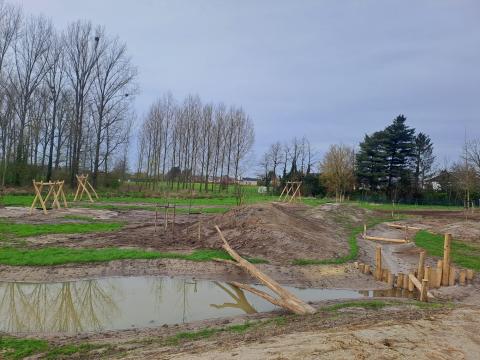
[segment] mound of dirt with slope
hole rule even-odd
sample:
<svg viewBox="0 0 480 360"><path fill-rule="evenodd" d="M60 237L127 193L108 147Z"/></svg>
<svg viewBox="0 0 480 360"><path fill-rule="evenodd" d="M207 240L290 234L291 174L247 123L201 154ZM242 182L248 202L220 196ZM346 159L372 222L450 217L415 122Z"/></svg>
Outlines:
<svg viewBox="0 0 480 360"><path fill-rule="evenodd" d="M184 230L189 243L194 247L204 247L219 248L222 244L220 239L213 226L218 225L233 248L248 256L265 258L272 263L289 263L295 259L326 259L344 256L349 252L347 227L352 224L361 223L366 211L345 205L328 204L314 208L301 204L265 203L241 207L207 220L202 225L202 235L200 240L194 236L198 223Z"/></svg>

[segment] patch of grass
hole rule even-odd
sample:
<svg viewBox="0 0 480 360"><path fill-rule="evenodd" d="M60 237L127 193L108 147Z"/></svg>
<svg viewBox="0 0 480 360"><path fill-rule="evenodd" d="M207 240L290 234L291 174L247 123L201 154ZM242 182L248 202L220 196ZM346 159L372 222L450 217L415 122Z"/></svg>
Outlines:
<svg viewBox="0 0 480 360"><path fill-rule="evenodd" d="M355 202L353 203L362 208L370 210L391 211L460 211L464 208L460 206L438 205L427 205L405 204L396 204L394 207L392 204L382 203L360 202Z"/></svg>
<svg viewBox="0 0 480 360"><path fill-rule="evenodd" d="M460 266L477 271L480 271L480 246L472 244L468 244L464 242L453 239L451 246L451 258L454 263ZM426 250L431 255L441 257L443 256L443 252L444 236L442 235L434 234L424 230L416 232L414 239L416 245Z"/></svg>
<svg viewBox="0 0 480 360"><path fill-rule="evenodd" d="M71 345L56 346L47 342L46 340L18 338L6 336L7 337L0 337L0 359L12 360L23 359L33 355L42 354L41 358L51 360L59 358L63 358L77 354L82 354L84 355L94 349L104 347L103 345L97 344L90 344L86 343L78 345L71 344Z"/></svg>
<svg viewBox="0 0 480 360"><path fill-rule="evenodd" d="M33 339L25 339L10 337L0 337L0 358L8 360L11 359L22 359L29 356L46 351L49 345L47 341L43 340Z"/></svg>
<svg viewBox="0 0 480 360"><path fill-rule="evenodd" d="M233 325L227 327L213 328L209 328L203 329L196 331L190 331L177 333L177 334L166 339L165 342L168 345L178 345L182 341L192 341L209 338L213 336L222 332L244 333L254 327L261 326L259 325L270 323L270 321L260 322L248 322L248 321L243 324L239 324Z"/></svg>
<svg viewBox="0 0 480 360"><path fill-rule="evenodd" d="M0 248L0 264L15 266L50 266L67 264L72 263L84 263L103 262L126 259L178 259L201 262L202 261L210 261L216 258L231 260L231 257L225 252L221 250L197 250L189 254L182 254L170 252L145 251L141 250L112 248L92 249L83 249L61 248L48 247L37 249L20 249L19 248ZM265 263L266 260L254 258L246 258L253 263Z"/></svg>
<svg viewBox="0 0 480 360"><path fill-rule="evenodd" d="M328 259L294 259L292 262L293 265L299 265L303 266L308 265L317 265L338 264L342 264L354 260L358 257L358 245L357 238L363 231L363 225L355 226L350 225L345 223L345 219L342 217L337 221L348 229L350 233L348 237L349 253L346 255L341 257ZM367 220L367 227L371 227L383 222L394 221L389 218L372 218Z"/></svg>
<svg viewBox="0 0 480 360"><path fill-rule="evenodd" d="M50 360L69 357L75 354L80 355L85 355L92 350L104 347L101 345L84 343L84 344L77 345L73 344L61 346L51 346L47 353L43 358Z"/></svg>
<svg viewBox="0 0 480 360"><path fill-rule="evenodd" d="M117 222L100 222L78 223L41 224L27 224L15 223L0 221L0 234L5 235L9 235L15 237L23 237L36 236L48 234L69 234L78 233L101 232L105 232L119 230L123 225L123 223Z"/></svg>
<svg viewBox="0 0 480 360"><path fill-rule="evenodd" d="M351 301L343 302L327 306L322 308L321 310L329 312L335 312L341 309L348 308L354 308L354 307L367 309L368 310L379 310L388 306L399 305L413 305L421 309L436 309L443 308L447 306L452 306L442 303L433 302L425 303L427 302L413 301L377 300L361 300L359 301Z"/></svg>
<svg viewBox="0 0 480 360"><path fill-rule="evenodd" d="M379 300L365 300L363 301L356 301L344 302L336 304L331 305L323 308L322 310L327 311L337 311L344 308L358 307L366 309L378 310L392 304L392 302L390 302Z"/></svg>

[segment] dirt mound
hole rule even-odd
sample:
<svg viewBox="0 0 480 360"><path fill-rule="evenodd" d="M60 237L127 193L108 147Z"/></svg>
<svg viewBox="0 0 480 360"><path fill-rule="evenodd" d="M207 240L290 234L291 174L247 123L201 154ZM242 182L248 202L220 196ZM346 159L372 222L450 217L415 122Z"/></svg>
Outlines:
<svg viewBox="0 0 480 360"><path fill-rule="evenodd" d="M364 210L354 209L348 206L334 205L326 205L313 208L300 204L265 203L237 208L227 213L208 220L202 224L203 231L201 240L187 235L193 246L201 245L216 248L221 247L221 242L213 226L218 225L233 248L245 255L264 258L273 263L283 263L290 262L295 259L323 259L339 257L348 254L349 249L347 239L348 235L344 226L346 222L357 222L363 214ZM186 234L194 233L198 223L184 230Z"/></svg>

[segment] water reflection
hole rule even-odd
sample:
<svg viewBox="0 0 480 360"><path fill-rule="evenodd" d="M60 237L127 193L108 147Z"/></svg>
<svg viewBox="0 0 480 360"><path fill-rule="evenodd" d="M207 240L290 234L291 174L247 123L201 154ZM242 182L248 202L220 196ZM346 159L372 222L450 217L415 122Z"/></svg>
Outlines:
<svg viewBox="0 0 480 360"><path fill-rule="evenodd" d="M119 311L113 299L115 290L107 282L100 286L96 279L87 281L52 284L4 283L0 283L0 329L9 332L57 332L66 333L79 332L87 330L99 330Z"/></svg>
<svg viewBox="0 0 480 360"><path fill-rule="evenodd" d="M275 306L230 284L213 281L163 277L118 277L90 280L43 284L15 283L0 283L0 331L36 333L77 333L95 331L149 327L221 317L233 316L273 310ZM356 291L316 289L302 289L288 288L305 301L358 298L365 296ZM258 285L261 290L266 289Z"/></svg>
<svg viewBox="0 0 480 360"><path fill-rule="evenodd" d="M231 308L235 308L243 310L247 314L252 314L257 312L255 309L248 301L243 290L232 284L228 283L228 285L231 289L230 291L227 287L216 281L215 280L214 284L221 289L231 297L235 301L234 303L228 302L220 305L214 304L210 304L210 306L219 309L227 308L227 307Z"/></svg>

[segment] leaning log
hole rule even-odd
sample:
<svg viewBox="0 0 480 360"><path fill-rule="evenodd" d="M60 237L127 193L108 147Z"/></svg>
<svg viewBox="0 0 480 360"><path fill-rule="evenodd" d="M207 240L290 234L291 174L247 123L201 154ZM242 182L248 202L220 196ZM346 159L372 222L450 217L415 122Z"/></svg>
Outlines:
<svg viewBox="0 0 480 360"><path fill-rule="evenodd" d="M275 293L280 298L274 298L269 294L248 285L232 282L236 286L253 293L261 297L275 305L282 307L296 314L311 314L315 312L314 308L297 297L292 293L281 286L274 280L259 270L252 264L243 258L234 250L229 245L219 227L214 226L223 242L222 246L236 262L235 264L248 272L252 276L258 279L263 284Z"/></svg>
<svg viewBox="0 0 480 360"><path fill-rule="evenodd" d="M405 243L408 242L404 239L395 239L380 237L369 236L365 236L365 240L380 241L394 243Z"/></svg>

